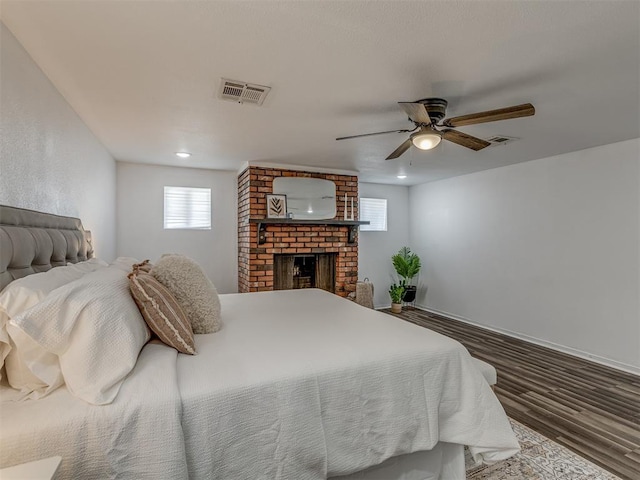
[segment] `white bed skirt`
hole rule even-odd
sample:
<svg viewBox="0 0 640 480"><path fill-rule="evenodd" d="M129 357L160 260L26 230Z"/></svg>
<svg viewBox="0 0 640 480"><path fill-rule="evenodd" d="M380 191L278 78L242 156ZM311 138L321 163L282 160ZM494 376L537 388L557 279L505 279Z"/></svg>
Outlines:
<svg viewBox="0 0 640 480"><path fill-rule="evenodd" d="M431 451L422 451L391 458L379 465L346 476L332 477L328 480L465 480L465 470L464 447L460 445L440 442Z"/></svg>

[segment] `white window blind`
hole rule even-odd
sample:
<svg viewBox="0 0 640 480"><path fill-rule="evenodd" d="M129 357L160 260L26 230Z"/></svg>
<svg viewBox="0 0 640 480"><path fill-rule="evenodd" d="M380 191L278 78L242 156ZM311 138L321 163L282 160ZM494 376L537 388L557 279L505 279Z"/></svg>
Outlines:
<svg viewBox="0 0 640 480"><path fill-rule="evenodd" d="M211 188L204 188L164 186L164 229L196 229L211 230Z"/></svg>
<svg viewBox="0 0 640 480"><path fill-rule="evenodd" d="M360 225L360 231L387 231L387 199L373 198L360 198L360 206L359 210L360 220L369 221L370 225Z"/></svg>

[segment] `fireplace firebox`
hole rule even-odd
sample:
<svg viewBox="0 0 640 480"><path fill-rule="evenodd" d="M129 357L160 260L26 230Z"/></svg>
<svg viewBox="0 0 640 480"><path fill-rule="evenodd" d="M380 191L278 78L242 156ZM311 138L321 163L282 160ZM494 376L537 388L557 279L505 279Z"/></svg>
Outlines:
<svg viewBox="0 0 640 480"><path fill-rule="evenodd" d="M335 289L335 277L336 253L325 253L323 254L278 254L274 255L274 275L273 286L274 290L300 289L303 288L319 288L334 293Z"/></svg>

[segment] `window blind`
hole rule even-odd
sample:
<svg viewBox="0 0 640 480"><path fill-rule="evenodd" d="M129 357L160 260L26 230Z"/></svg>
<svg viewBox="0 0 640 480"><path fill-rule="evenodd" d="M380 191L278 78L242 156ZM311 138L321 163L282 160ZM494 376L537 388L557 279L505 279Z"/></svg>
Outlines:
<svg viewBox="0 0 640 480"><path fill-rule="evenodd" d="M387 231L387 199L375 198L360 198L360 206L359 210L360 220L369 221L370 225L360 225L360 231Z"/></svg>
<svg viewBox="0 0 640 480"><path fill-rule="evenodd" d="M211 229L211 188L204 188L164 186L164 229Z"/></svg>

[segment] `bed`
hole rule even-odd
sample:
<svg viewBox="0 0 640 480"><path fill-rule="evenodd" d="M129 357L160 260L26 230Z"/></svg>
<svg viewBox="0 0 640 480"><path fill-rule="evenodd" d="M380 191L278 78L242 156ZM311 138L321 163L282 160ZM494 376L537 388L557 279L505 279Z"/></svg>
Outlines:
<svg viewBox="0 0 640 480"><path fill-rule="evenodd" d="M195 336L197 356L184 355L156 340L147 341L111 403L94 406L74 395L69 383L38 399L22 399L20 392L3 383L0 392L0 468L56 455L63 457L57 478L323 479L464 479L464 444L475 458L489 463L505 459L517 452L519 447L504 411L464 347L447 337L364 307L321 290L304 290L221 295L223 327L218 333ZM78 232L62 237L84 239L76 259L71 244L68 262L90 256L89 237L79 222L61 227L54 222L42 227L42 219L11 211L12 229L74 229ZM3 243L0 276L16 278L25 272L24 258L43 256L20 253L23 265L16 265L16 252L6 252L16 231L6 234L7 207L0 207L0 239ZM100 266L104 272L117 266Z"/></svg>

